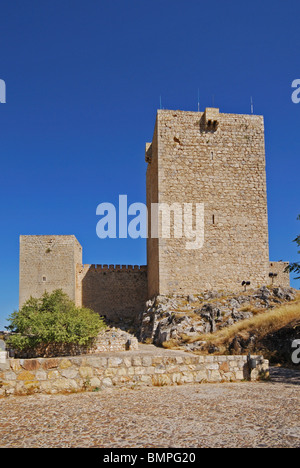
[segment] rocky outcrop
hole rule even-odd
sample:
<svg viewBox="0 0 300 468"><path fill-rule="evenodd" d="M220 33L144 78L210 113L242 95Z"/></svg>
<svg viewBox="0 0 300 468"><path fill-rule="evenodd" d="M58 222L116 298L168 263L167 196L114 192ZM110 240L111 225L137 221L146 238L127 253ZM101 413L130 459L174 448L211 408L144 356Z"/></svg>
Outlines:
<svg viewBox="0 0 300 468"><path fill-rule="evenodd" d="M141 314L139 339L143 342L153 343L161 347L163 343L173 341L192 351L201 348L201 342L193 343L185 343L185 337L194 337L204 334L212 333L221 328L230 326L237 322L250 318L256 313L266 311L281 304L295 299L296 290L281 287L271 288L264 286L256 290L238 295L213 291L209 291L197 296L191 295L187 296L158 296L153 300L147 302L145 311Z"/></svg>

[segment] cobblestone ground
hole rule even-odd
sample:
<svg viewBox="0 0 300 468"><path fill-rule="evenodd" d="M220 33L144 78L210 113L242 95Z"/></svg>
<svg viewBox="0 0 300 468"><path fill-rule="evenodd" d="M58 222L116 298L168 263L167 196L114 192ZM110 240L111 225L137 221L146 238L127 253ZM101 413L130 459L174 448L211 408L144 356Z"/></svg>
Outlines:
<svg viewBox="0 0 300 468"><path fill-rule="evenodd" d="M300 372L276 368L271 371L272 378L271 382L187 385L183 386L142 388L132 390L116 388L99 392L67 395L12 397L0 400L0 447L56 447L151 448L240 447L300 447Z"/></svg>

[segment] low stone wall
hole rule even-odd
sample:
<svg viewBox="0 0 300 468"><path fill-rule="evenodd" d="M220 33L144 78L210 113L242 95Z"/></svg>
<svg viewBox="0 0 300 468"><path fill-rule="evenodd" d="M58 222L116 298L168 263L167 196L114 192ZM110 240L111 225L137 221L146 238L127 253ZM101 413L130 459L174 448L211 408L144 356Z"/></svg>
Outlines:
<svg viewBox="0 0 300 468"><path fill-rule="evenodd" d="M91 351L90 349L90 353L109 352L113 352L131 350L138 350L138 342L137 338L133 335L119 329L113 328L106 330L98 335L95 345Z"/></svg>
<svg viewBox="0 0 300 468"><path fill-rule="evenodd" d="M8 359L5 364L0 364L0 396L14 395L23 395L35 393L42 393L51 394L65 392L74 392L90 390L99 390L106 387L121 386L132 388L136 386L156 386L190 384L210 382L220 382L241 381L247 379L255 380L268 375L268 362L261 357L257 357L257 367L250 371L246 356L199 356L178 352L167 352L160 355L148 353L130 352L116 353L118 354L75 356L66 358L14 359Z"/></svg>

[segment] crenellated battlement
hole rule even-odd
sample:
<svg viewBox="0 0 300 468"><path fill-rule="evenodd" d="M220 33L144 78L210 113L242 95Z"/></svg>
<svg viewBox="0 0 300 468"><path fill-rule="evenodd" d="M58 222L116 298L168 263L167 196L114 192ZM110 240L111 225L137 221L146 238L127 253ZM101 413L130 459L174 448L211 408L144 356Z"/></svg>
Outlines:
<svg viewBox="0 0 300 468"><path fill-rule="evenodd" d="M109 264L111 265L103 264L86 264L81 266L81 270L90 270L102 272L108 272L106 271L113 272L121 271L124 272L126 271L131 272L147 272L147 266L145 265L121 265Z"/></svg>

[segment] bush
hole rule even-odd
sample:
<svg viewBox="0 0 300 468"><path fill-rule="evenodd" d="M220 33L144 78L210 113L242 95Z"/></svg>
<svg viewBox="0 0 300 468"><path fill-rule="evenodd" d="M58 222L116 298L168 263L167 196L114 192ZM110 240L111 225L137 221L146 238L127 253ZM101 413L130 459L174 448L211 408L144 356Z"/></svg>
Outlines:
<svg viewBox="0 0 300 468"><path fill-rule="evenodd" d="M98 314L89 309L77 307L62 290L57 290L50 294L45 292L43 296L39 299L31 297L23 306L20 310L13 313L9 318L10 325L6 328L13 333L8 340L8 346L18 351L27 352L35 351L40 355L45 354L47 349L69 349L81 347L91 347L95 339L100 331L105 328L105 324Z"/></svg>

